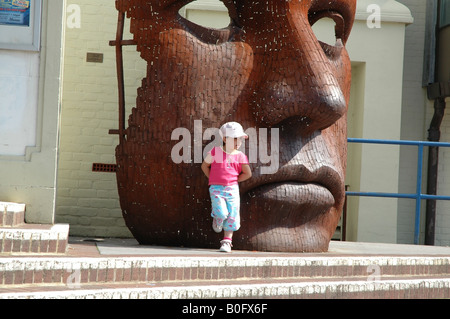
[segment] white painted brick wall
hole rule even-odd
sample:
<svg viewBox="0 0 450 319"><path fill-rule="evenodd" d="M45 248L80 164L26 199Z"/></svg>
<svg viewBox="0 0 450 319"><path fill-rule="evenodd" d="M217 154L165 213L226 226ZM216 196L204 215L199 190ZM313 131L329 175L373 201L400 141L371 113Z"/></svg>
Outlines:
<svg viewBox="0 0 450 319"><path fill-rule="evenodd" d="M108 134L109 129L118 129L117 84L114 47L109 47L109 41L115 39L117 20L117 13L113 0L96 2L85 0L68 0L67 5L76 4L81 10L81 28L66 28L65 63L62 111L60 157L59 162L56 221L70 224L70 235L87 236L126 237L131 236L124 223L119 204L115 173L92 172L92 163L115 163L114 151L118 141L118 136ZM133 47L125 47L125 51L126 98L128 110L135 105L136 90L145 74L145 64ZM86 52L104 53L104 63L86 63ZM131 39L127 23L124 39ZM74 12L68 12L68 16Z"/></svg>

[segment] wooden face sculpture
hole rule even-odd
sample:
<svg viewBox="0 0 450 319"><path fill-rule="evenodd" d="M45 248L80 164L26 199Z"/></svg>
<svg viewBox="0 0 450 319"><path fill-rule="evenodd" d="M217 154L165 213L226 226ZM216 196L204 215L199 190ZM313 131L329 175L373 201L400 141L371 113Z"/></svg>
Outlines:
<svg viewBox="0 0 450 319"><path fill-rule="evenodd" d="M202 149L211 142L202 135L206 128L219 128L224 122L237 121L246 129L253 128L257 133L263 128L276 136L278 169L268 174L263 172L264 162L258 157L251 165L253 177L240 185L241 199L241 229L233 235L234 249L288 252L311 252L326 251L339 219L345 198L344 181L346 162L346 112L350 94L351 68L345 45L354 21L356 0L222 0L229 11L231 23L226 29L215 30L202 27L185 20L177 12L191 0L116 0L117 10L131 19L132 42L147 63L147 74L138 90L138 97L116 149L118 186L123 216L130 231L141 244L173 245L191 247L216 247L221 237L211 229L211 208L207 179L200 170L201 161L194 154L199 144ZM325 16L335 20L336 45L318 42L310 26ZM172 134L179 127L189 132L190 152L182 155L192 160L176 164L171 153L182 137ZM275 147L272 142L265 154Z"/></svg>

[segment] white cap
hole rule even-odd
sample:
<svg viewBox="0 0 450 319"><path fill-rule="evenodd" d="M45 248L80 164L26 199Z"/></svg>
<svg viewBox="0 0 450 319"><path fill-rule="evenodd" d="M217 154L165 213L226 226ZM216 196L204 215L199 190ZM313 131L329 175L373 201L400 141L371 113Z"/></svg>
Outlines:
<svg viewBox="0 0 450 319"><path fill-rule="evenodd" d="M244 138L248 138L248 136L244 131L242 127L239 123L235 122L229 122L227 123L226 123L220 128L220 132L223 138L224 137L238 138L242 137Z"/></svg>

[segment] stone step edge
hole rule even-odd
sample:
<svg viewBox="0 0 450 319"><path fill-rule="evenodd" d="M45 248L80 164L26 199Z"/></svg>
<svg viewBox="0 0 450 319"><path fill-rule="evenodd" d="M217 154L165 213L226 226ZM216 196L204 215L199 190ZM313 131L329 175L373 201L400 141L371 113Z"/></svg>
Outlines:
<svg viewBox="0 0 450 319"><path fill-rule="evenodd" d="M220 286L248 284L277 283L283 284L288 283L299 283L338 282L355 282L364 281L378 283L400 280L443 280L450 279L449 275L430 275L426 274L418 275L408 275L386 276L375 277L367 276L355 276L342 278L340 277L310 277L288 278L242 278L232 279L225 281L220 279L210 280L188 280L166 281L124 281L108 282L104 281L90 282L82 282L75 272L63 282L50 282L34 283L18 285L0 285L0 294L5 292L36 291L51 289L58 290L87 289L93 289L143 287L167 287L190 286Z"/></svg>
<svg viewBox="0 0 450 319"><path fill-rule="evenodd" d="M450 275L450 257L348 257L332 258L310 257L233 257L221 259L213 259L206 257L92 257L85 258L70 257L12 257L0 258L0 285L12 285L54 283L63 283L77 275L80 283L89 283L102 282L106 283L123 282L159 282L182 281L253 279L264 278L270 279L284 278L322 278L366 276L372 278L391 276Z"/></svg>
<svg viewBox="0 0 450 319"><path fill-rule="evenodd" d="M334 281L272 282L250 283L246 282L227 284L196 284L188 285L184 284L157 286L142 285L126 286L98 285L84 286L58 287L51 286L45 287L34 287L35 291L0 291L0 299L131 299L217 299L280 298L368 298L397 299L406 298L410 299L419 298L429 299L434 298L450 298L450 278L404 278L373 281L364 280Z"/></svg>
<svg viewBox="0 0 450 319"><path fill-rule="evenodd" d="M26 210L25 204L14 203L8 202L0 202L0 227L13 227L18 226L24 224L25 212L25 208Z"/></svg>
<svg viewBox="0 0 450 319"><path fill-rule="evenodd" d="M65 254L68 248L69 230L69 224L39 225L27 224L22 227L16 228L0 228L0 257L5 254L18 253L34 253L39 254L43 253L48 254Z"/></svg>

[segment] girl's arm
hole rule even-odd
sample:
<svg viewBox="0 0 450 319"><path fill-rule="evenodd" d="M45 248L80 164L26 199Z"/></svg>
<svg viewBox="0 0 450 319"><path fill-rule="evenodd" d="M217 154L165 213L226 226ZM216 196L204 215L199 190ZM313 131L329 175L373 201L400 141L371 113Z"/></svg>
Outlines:
<svg viewBox="0 0 450 319"><path fill-rule="evenodd" d="M206 176L207 177L209 178L210 173L210 169L212 161L212 157L210 153L209 152L202 164L201 167L202 170Z"/></svg>
<svg viewBox="0 0 450 319"><path fill-rule="evenodd" d="M238 182L242 182L247 180L251 178L252 177L252 173L249 165L247 164L243 164L242 167L242 171L238 178Z"/></svg>

